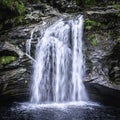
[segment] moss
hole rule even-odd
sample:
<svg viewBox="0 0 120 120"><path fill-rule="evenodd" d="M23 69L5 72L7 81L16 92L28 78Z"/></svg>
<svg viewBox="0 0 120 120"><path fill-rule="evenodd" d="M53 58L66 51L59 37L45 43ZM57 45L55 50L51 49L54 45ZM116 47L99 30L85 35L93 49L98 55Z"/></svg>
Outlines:
<svg viewBox="0 0 120 120"><path fill-rule="evenodd" d="M113 4L113 5L116 10L120 10L120 5L116 3L117 4Z"/></svg>
<svg viewBox="0 0 120 120"><path fill-rule="evenodd" d="M120 36L119 37L118 35L117 40L120 44Z"/></svg>
<svg viewBox="0 0 120 120"><path fill-rule="evenodd" d="M89 19L90 20L88 20L85 22L89 25L94 25L98 24L94 21Z"/></svg>
<svg viewBox="0 0 120 120"><path fill-rule="evenodd" d="M96 35L92 34L88 37L88 41L89 39L90 41L96 37L94 36Z"/></svg>
<svg viewBox="0 0 120 120"><path fill-rule="evenodd" d="M88 20L85 21L85 28L88 30L92 29L94 27L99 27L101 24L100 23L93 20L88 19Z"/></svg>
<svg viewBox="0 0 120 120"><path fill-rule="evenodd" d="M4 56L0 57L0 64L3 65L8 64L16 60L18 58L15 56Z"/></svg>
<svg viewBox="0 0 120 120"><path fill-rule="evenodd" d="M92 40L92 45L95 46L97 45L97 40L95 39Z"/></svg>
<svg viewBox="0 0 120 120"><path fill-rule="evenodd" d="M94 33L92 34L88 37L88 40L92 42L90 43L94 46L98 45L97 44L97 41L95 37L95 34Z"/></svg>
<svg viewBox="0 0 120 120"><path fill-rule="evenodd" d="M85 0L85 4L90 5L92 5L96 4L96 0Z"/></svg>
<svg viewBox="0 0 120 120"><path fill-rule="evenodd" d="M119 17L120 17L120 8L120 4L116 3L113 3L113 7L117 10L119 11L119 12L115 14Z"/></svg>
<svg viewBox="0 0 120 120"><path fill-rule="evenodd" d="M17 10L20 15L24 13L25 11L25 7L23 3L21 1L19 2L16 1L15 4Z"/></svg>
<svg viewBox="0 0 120 120"><path fill-rule="evenodd" d="M2 0L0 1L1 7L6 9L6 8L20 15L24 14L25 12L25 7L22 1L18 0Z"/></svg>

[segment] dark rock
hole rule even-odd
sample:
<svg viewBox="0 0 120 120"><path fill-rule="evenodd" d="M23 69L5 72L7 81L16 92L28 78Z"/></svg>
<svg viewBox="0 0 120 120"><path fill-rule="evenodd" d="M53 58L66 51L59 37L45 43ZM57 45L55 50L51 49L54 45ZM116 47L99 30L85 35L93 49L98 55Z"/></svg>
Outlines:
<svg viewBox="0 0 120 120"><path fill-rule="evenodd" d="M0 52L1 52L6 50L15 52L17 54L19 54L17 55L21 58L23 55L23 53L18 47L11 44L7 42L3 43L3 44L0 50Z"/></svg>
<svg viewBox="0 0 120 120"><path fill-rule="evenodd" d="M120 90L119 73L120 75L119 68L119 61L120 63L119 56L119 42L117 41L117 37L119 37L119 22L120 18L115 14L119 13L112 6L105 9L103 11L103 8L96 8L95 7L96 11L92 10L93 11L88 11L86 16L86 20L88 20L88 22L92 22L94 24L91 24L88 26L86 24L85 29L84 38L86 49L84 50L86 55L86 63L87 67L86 72L86 77L85 79L91 83L95 83L101 85L106 86L106 87L115 89ZM86 27L90 27L90 29L86 29L88 28Z"/></svg>
<svg viewBox="0 0 120 120"><path fill-rule="evenodd" d="M120 102L120 91L118 90L113 89L106 87L105 86L93 83L85 83L86 89L88 93L89 98L91 101L98 102L103 105L113 106L120 107L119 100Z"/></svg>
<svg viewBox="0 0 120 120"><path fill-rule="evenodd" d="M31 71L30 68L31 61L25 54L17 45L18 44L12 44L5 40L4 41L6 42L0 42L2 43L0 49L0 56L15 56L18 58L14 61L6 64L0 65L0 93L1 99L0 101L7 101L9 97L11 102L14 98L14 100L19 100L16 98L21 98L18 96L28 96L29 88L29 82L27 81L30 81L30 75L29 75ZM29 63L29 67L28 68L26 67ZM19 37L18 35L16 38ZM10 35L9 37L11 37Z"/></svg>
<svg viewBox="0 0 120 120"><path fill-rule="evenodd" d="M108 57L109 71L109 80L110 80L115 83L118 84L120 84L120 43L119 43L115 46L114 46L113 50L111 51L113 51L111 55L109 56Z"/></svg>

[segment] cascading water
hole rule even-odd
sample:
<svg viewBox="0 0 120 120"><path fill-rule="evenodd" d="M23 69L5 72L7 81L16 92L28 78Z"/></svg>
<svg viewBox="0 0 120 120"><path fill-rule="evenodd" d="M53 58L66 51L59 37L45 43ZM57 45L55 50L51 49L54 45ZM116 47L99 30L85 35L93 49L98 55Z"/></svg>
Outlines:
<svg viewBox="0 0 120 120"><path fill-rule="evenodd" d="M34 71L33 76L32 91L31 102L34 103L41 103L58 102L56 103L63 102L67 102L76 101L87 100L87 96L84 87L82 79L83 79L85 65L84 67L84 61L82 51L82 44L83 24L83 18L84 17L80 16L75 19L64 20L62 19L56 22L48 28L46 30L42 38L40 39L39 37L38 42L36 48L36 59L35 57L36 62L34 62ZM33 36L33 31L32 34Z"/></svg>

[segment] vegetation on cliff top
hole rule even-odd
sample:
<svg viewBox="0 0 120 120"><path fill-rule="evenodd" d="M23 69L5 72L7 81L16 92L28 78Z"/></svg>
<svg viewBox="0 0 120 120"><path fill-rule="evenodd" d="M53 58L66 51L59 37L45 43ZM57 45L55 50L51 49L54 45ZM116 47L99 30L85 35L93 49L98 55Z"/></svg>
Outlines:
<svg viewBox="0 0 120 120"><path fill-rule="evenodd" d="M15 12L15 13L20 15L25 13L25 7L24 3L20 0L1 0L0 2L1 6L3 9L7 9Z"/></svg>

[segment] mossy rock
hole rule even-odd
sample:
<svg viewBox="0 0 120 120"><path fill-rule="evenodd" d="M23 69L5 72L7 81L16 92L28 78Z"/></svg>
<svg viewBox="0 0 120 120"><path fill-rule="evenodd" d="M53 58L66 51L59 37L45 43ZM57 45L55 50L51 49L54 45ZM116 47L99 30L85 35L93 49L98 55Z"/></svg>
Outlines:
<svg viewBox="0 0 120 120"><path fill-rule="evenodd" d="M2 65L9 64L17 59L17 57L15 56L1 56L0 59L0 64Z"/></svg>

